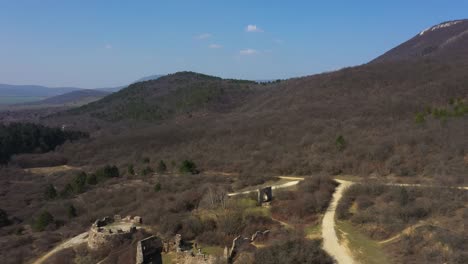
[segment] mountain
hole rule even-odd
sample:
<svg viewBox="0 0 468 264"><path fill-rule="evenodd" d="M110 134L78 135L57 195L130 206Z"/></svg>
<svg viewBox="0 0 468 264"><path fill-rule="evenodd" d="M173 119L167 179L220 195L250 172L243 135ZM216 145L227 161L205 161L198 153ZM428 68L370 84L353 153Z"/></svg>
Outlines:
<svg viewBox="0 0 468 264"><path fill-rule="evenodd" d="M468 98L466 90L468 65L466 60L441 60L436 54L445 55L443 47L428 57L409 52L403 57L389 56L409 44L402 45L371 63L338 71L262 84L250 81L228 80L191 72L181 72L149 81L136 83L103 99L49 118L46 122L66 123L83 129L96 130L96 140L70 149L67 158L80 157L80 164L113 157L113 162L127 164L136 162L131 158L142 153L159 159L182 160L191 157L204 168L222 171L247 171L251 173L302 174L337 174L418 176L442 179L447 182L463 181L463 175L468 175L468 169L464 161L468 144L464 130L468 131ZM457 30L436 42L445 43L461 32L457 26ZM465 39L461 36L449 44L458 47L456 43ZM436 29L423 34L424 38L437 33ZM112 131L120 131L116 137Z"/></svg>
<svg viewBox="0 0 468 264"><path fill-rule="evenodd" d="M111 93L119 91L122 89L128 87L126 86L117 86L119 87L101 88L97 88L97 90L98 90ZM152 76L147 76L139 79L133 82L134 83L157 79L165 75L150 75Z"/></svg>
<svg viewBox="0 0 468 264"><path fill-rule="evenodd" d="M82 89L55 96L39 101L29 103L29 105L76 105L74 106L86 104L100 99L110 94L109 92L102 91L95 89Z"/></svg>
<svg viewBox="0 0 468 264"><path fill-rule="evenodd" d="M65 87L51 88L42 86L34 85L20 85L0 84L0 96L5 97L18 97L22 96L35 97L48 97L58 95L69 92L73 91L80 90L80 88L70 87Z"/></svg>
<svg viewBox="0 0 468 264"><path fill-rule="evenodd" d="M18 85L4 84L0 84L0 97L33 97L46 98L63 94L79 90L90 90L92 89L86 89L74 87L60 87L54 88L37 85ZM118 91L128 86L117 86L119 87L96 88L91 90L96 90L102 91L108 93L110 93ZM165 75L151 75L139 79L133 83L156 79ZM75 94L78 96L80 94Z"/></svg>
<svg viewBox="0 0 468 264"><path fill-rule="evenodd" d="M457 61L466 63L468 56L468 19L444 22L422 31L408 41L396 47L374 60L373 62L384 62L406 60L417 60L422 58L429 59L436 59L440 61L451 62Z"/></svg>
<svg viewBox="0 0 468 264"><path fill-rule="evenodd" d="M257 85L255 82L238 80L226 80L216 77L190 72L181 72L169 75L153 80L138 82L127 87L98 101L69 111L75 114L85 114L107 120L122 120L126 119L147 120L162 120L180 114L188 114L199 111L210 111L219 112L226 111L234 106L249 94L251 86Z"/></svg>

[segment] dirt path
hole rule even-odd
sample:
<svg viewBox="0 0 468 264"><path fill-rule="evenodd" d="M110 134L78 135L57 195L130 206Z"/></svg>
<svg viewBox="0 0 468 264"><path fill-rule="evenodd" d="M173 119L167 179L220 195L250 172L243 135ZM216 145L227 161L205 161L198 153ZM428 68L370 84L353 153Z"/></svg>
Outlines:
<svg viewBox="0 0 468 264"><path fill-rule="evenodd" d="M35 264L41 264L50 257L61 250L76 246L87 242L88 232L84 232L60 244L46 254L41 257L32 263Z"/></svg>
<svg viewBox="0 0 468 264"><path fill-rule="evenodd" d="M277 178L288 180L292 180L281 184L271 186L271 189L274 190L291 187L300 183L305 178L291 177L285 176L281 176ZM239 195L245 194L254 193L258 191L257 189L252 189L254 190L250 190L241 192L237 192L229 193L228 195L229 197Z"/></svg>
<svg viewBox="0 0 468 264"><path fill-rule="evenodd" d="M88 236L88 231L87 231L76 236L58 245L47 253L32 263L33 264L41 264L45 261L50 257L61 250L77 246L87 242ZM118 223L109 225L110 226L114 229L121 229L125 231L127 231L134 225L131 223ZM150 230L152 229L147 226L137 226L137 229L143 229L147 231L152 231Z"/></svg>
<svg viewBox="0 0 468 264"><path fill-rule="evenodd" d="M342 245L340 245L335 228L335 214L338 203L342 196L344 190L354 183L346 181L340 180L336 180L340 185L336 189L333 195L332 200L323 218L322 223L322 229L323 247L326 252L330 255L335 258L338 264L349 264L356 263L348 249Z"/></svg>

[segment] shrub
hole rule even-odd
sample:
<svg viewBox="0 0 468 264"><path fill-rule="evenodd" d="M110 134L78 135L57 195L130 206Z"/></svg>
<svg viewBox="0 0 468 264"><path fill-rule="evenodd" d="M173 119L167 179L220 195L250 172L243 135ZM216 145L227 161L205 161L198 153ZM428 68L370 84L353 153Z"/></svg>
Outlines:
<svg viewBox="0 0 468 264"><path fill-rule="evenodd" d="M161 184L160 183L156 183L154 187L154 191L157 192L159 192L161 189Z"/></svg>
<svg viewBox="0 0 468 264"><path fill-rule="evenodd" d="M128 165L128 166L127 170L128 174L133 175L135 175L135 172L133 164L132 164Z"/></svg>
<svg viewBox="0 0 468 264"><path fill-rule="evenodd" d="M97 178L95 174L88 174L86 179L86 183L89 185L96 185L97 183Z"/></svg>
<svg viewBox="0 0 468 264"><path fill-rule="evenodd" d="M98 182L101 181L105 180L109 178L113 178L118 177L120 176L119 169L115 166L106 165L106 166L97 170L96 173L95 172Z"/></svg>
<svg viewBox="0 0 468 264"><path fill-rule="evenodd" d="M0 227L6 226L10 224L11 223L8 217L8 214L2 209L0 209Z"/></svg>
<svg viewBox="0 0 468 264"><path fill-rule="evenodd" d="M198 171L196 166L194 162L190 160L184 160L181 165L179 169L180 172L183 173L187 173L196 174L200 171Z"/></svg>
<svg viewBox="0 0 468 264"><path fill-rule="evenodd" d="M50 200L55 199L57 196L57 192L55 188L52 184L48 184L46 187L46 189L44 193L45 199Z"/></svg>
<svg viewBox="0 0 468 264"><path fill-rule="evenodd" d="M47 211L43 211L34 222L32 228L33 226L34 231L44 231L45 228L54 221L54 217Z"/></svg>
<svg viewBox="0 0 468 264"><path fill-rule="evenodd" d="M73 191L75 194L79 194L85 191L85 190L87 175L85 172L82 172L77 175L76 175L71 184Z"/></svg>
<svg viewBox="0 0 468 264"><path fill-rule="evenodd" d="M141 172L142 175L145 176L149 174L153 173L153 169L149 166L146 166Z"/></svg>
<svg viewBox="0 0 468 264"><path fill-rule="evenodd" d="M425 121L425 116L424 114L420 112L421 113L417 113L415 117L415 123L417 124L421 124L425 123L426 119Z"/></svg>

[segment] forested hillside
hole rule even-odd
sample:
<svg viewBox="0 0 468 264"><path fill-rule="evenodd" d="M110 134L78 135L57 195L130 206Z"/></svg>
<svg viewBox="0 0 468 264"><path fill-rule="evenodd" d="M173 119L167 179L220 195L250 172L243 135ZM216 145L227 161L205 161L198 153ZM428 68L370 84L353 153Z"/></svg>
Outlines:
<svg viewBox="0 0 468 264"><path fill-rule="evenodd" d="M13 124L6 125L0 124L0 164L7 163L13 154L26 153L41 153L54 150L56 146L63 144L66 140L73 141L82 138L88 137L88 134L77 131L64 131L58 128L51 128L40 125L25 123L11 123Z"/></svg>
<svg viewBox="0 0 468 264"><path fill-rule="evenodd" d="M180 114L188 114L197 111L226 111L237 105L246 96L250 93L255 82L236 80L224 80L220 78L191 72L182 72L162 77L152 80L135 83L124 89L101 100L68 112L75 115L88 115L99 119L111 121L130 119L151 121L162 120Z"/></svg>

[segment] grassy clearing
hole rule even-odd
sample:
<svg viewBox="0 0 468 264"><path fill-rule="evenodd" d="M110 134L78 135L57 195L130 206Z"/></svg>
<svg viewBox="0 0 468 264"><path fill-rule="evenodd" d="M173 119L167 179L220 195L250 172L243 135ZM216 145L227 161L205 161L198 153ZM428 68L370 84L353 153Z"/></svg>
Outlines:
<svg viewBox="0 0 468 264"><path fill-rule="evenodd" d="M202 254L206 254L212 256L223 256L224 252L224 248L217 246L208 246L200 245Z"/></svg>
<svg viewBox="0 0 468 264"><path fill-rule="evenodd" d="M162 254L162 263L172 264L176 259L175 253L171 252L171 253Z"/></svg>
<svg viewBox="0 0 468 264"><path fill-rule="evenodd" d="M59 165L61 166L45 167L32 168L24 169L24 170L31 173L36 174L45 175L49 175L60 172L71 170L79 170L80 168L70 166L66 165Z"/></svg>
<svg viewBox="0 0 468 264"><path fill-rule="evenodd" d="M314 239L321 238L321 224L314 224L310 225L306 225L304 229L306 236L307 239Z"/></svg>
<svg viewBox="0 0 468 264"><path fill-rule="evenodd" d="M388 257L381 247L378 242L371 239L362 233L355 227L347 221L337 221L337 230L338 235L341 240L346 236L348 242L348 246L356 258L360 263L367 264L389 264L391 263Z"/></svg>

